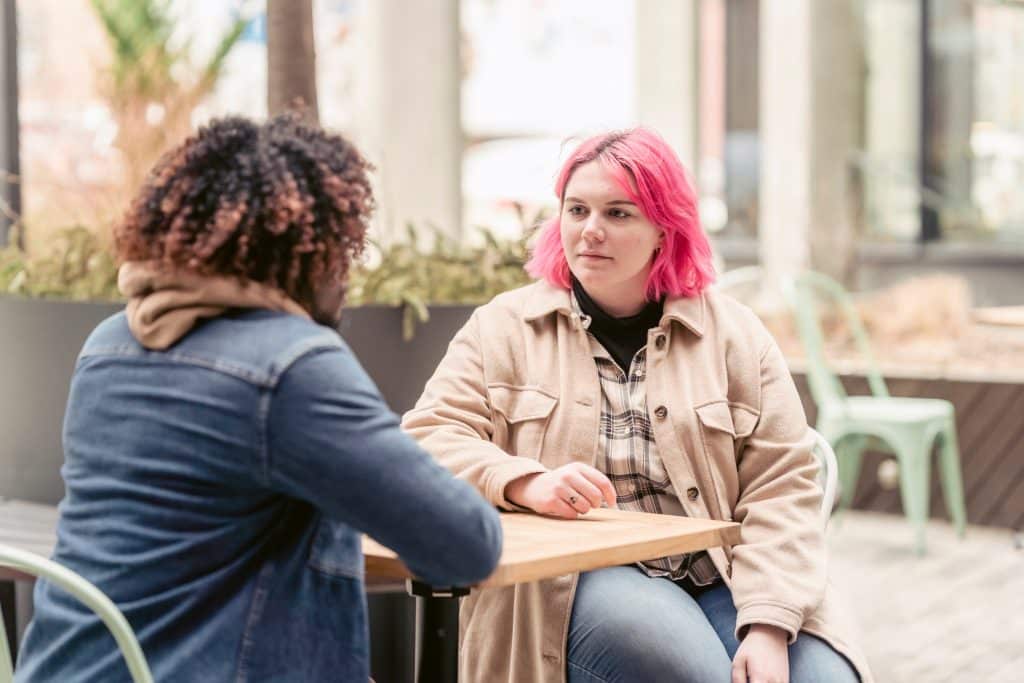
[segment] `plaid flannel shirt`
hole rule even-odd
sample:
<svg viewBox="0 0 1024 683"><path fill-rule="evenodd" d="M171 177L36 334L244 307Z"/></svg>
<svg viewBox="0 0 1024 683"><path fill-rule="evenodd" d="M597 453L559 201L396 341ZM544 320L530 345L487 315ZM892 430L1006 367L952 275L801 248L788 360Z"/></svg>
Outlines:
<svg viewBox="0 0 1024 683"><path fill-rule="evenodd" d="M646 387L646 348L640 349L632 359L628 375L618 366L600 342L588 332L591 350L598 370L602 395L597 466L610 480L617 494L617 504L622 509L662 514L687 515L674 491L668 474L659 456L647 406ZM720 576L707 552L702 552L665 557L637 564L649 576L680 580L687 576L696 585L709 585ZM583 314L574 295L571 302L585 324L589 325L589 317Z"/></svg>

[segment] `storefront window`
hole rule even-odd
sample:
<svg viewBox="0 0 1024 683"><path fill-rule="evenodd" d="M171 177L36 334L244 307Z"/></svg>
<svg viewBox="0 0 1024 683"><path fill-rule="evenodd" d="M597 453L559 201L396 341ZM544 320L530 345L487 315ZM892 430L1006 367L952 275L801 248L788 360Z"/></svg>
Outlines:
<svg viewBox="0 0 1024 683"><path fill-rule="evenodd" d="M986 241L1024 243L1024 115L1024 94L1018 84L1024 83L1024 3L989 0L865 0L865 145L853 164L863 179L866 231L874 239L903 241Z"/></svg>
<svg viewBox="0 0 1024 683"><path fill-rule="evenodd" d="M700 139L699 144L698 187L700 192L702 222L710 233L725 238L755 236L758 216L760 147L759 139L758 0L702 0L700 7L699 102Z"/></svg>
<svg viewBox="0 0 1024 683"><path fill-rule="evenodd" d="M963 57L973 71L972 88L968 91L949 81L937 90L936 95L952 105L961 100L973 97L973 108L968 131L969 145L953 142L948 147L968 150L967 160L960 162L976 222L959 225L953 221L943 225L953 237L960 231L1004 241L1024 242L1024 93L1024 3L980 2L974 5L973 14L957 15L946 39L937 30L933 50L937 52L955 50L958 31L969 31L972 35L970 56Z"/></svg>

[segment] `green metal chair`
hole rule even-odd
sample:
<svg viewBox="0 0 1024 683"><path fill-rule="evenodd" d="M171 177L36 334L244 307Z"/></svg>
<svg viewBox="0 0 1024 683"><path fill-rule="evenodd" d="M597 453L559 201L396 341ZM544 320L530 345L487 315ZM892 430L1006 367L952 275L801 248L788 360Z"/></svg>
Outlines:
<svg viewBox="0 0 1024 683"><path fill-rule="evenodd" d="M965 534L966 515L953 404L940 399L891 397L872 356L866 332L848 294L839 283L819 273L806 272L784 283L784 291L794 312L798 329L807 357L807 377L812 397L818 409L817 429L835 448L839 465L840 509L850 506L860 472L862 455L869 445L889 451L897 457L900 470L900 492L905 513L915 528L917 553L925 553L925 530L929 506L931 453L936 440L940 446L939 464L942 489L947 508L959 535ZM859 352L866 362L871 396L848 396L839 380L829 367L824 354L824 339L818 316L818 304L823 301L837 304L852 332Z"/></svg>
<svg viewBox="0 0 1024 683"><path fill-rule="evenodd" d="M45 579L73 595L97 614L111 632L126 662L134 683L153 683L153 678L136 636L120 610L96 587L74 572L54 562L29 552L0 543L0 566L10 567L25 573ZM0 617L0 683L13 683L13 667L10 658L8 640Z"/></svg>

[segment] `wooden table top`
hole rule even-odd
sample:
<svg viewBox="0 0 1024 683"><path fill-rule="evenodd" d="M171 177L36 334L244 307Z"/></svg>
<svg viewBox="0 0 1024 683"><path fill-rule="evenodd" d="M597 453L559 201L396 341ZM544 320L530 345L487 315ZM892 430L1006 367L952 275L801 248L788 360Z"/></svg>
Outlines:
<svg viewBox="0 0 1024 683"><path fill-rule="evenodd" d="M738 543L740 536L739 524L666 515L661 515L600 508L576 520L556 519L528 513L501 513L505 546L498 568L480 587L505 586L568 574ZM57 508L53 506L0 498L0 542L50 558L56 543ZM401 581L412 576L393 552L369 538L364 538L363 546L368 582ZM19 580L32 578L13 569L0 567L0 580Z"/></svg>
<svg viewBox="0 0 1024 683"><path fill-rule="evenodd" d="M477 587L497 587L529 582L571 573L630 563L739 543L741 526L736 523L600 508L576 520L556 519L528 513L501 513L504 535L504 549L497 570ZM383 579L401 579L412 578L410 573L393 552L370 538L364 537L363 548L368 578Z"/></svg>
<svg viewBox="0 0 1024 683"><path fill-rule="evenodd" d="M0 542L49 558L56 544L56 533L58 514L56 506L0 498ZM0 580L31 580L33 577L8 567L0 567Z"/></svg>
<svg viewBox="0 0 1024 683"><path fill-rule="evenodd" d="M977 322L989 325L997 325L1013 327L1024 328L1024 306L998 306L994 307L976 308L972 310L972 315Z"/></svg>

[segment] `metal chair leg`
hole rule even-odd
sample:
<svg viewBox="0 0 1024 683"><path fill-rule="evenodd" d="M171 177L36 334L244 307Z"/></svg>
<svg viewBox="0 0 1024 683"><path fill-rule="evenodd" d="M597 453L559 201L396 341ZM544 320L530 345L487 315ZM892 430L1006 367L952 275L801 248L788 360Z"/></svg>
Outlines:
<svg viewBox="0 0 1024 683"><path fill-rule="evenodd" d="M16 659L17 647L17 636L16 587L14 581L0 581L0 651L0 683L4 683L4 672L5 658L8 671L13 671L13 663Z"/></svg>
<svg viewBox="0 0 1024 683"><path fill-rule="evenodd" d="M4 610L0 606L0 683L12 683L13 679L13 645L8 642L4 625L5 615Z"/></svg>
<svg viewBox="0 0 1024 683"><path fill-rule="evenodd" d="M940 477L945 504L959 536L964 537L966 526L966 513L961 471L960 459L955 422L951 418L940 434L940 453L939 457Z"/></svg>

